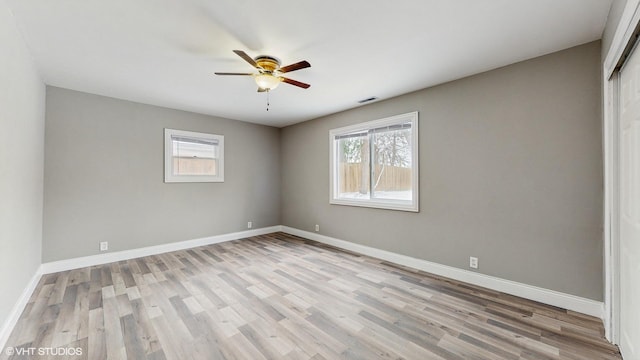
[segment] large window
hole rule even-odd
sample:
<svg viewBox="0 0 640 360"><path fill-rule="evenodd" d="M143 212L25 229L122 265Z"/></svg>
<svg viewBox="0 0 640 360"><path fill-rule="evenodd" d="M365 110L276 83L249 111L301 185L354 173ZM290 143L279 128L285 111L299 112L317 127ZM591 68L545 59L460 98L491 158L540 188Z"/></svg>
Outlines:
<svg viewBox="0 0 640 360"><path fill-rule="evenodd" d="M336 129L330 130L330 172L331 194L330 203L334 204L382 208L418 212L418 112L405 114Z"/></svg>
<svg viewBox="0 0 640 360"><path fill-rule="evenodd" d="M193 132L169 129L165 129L165 182L224 182L224 136L219 135Z"/></svg>

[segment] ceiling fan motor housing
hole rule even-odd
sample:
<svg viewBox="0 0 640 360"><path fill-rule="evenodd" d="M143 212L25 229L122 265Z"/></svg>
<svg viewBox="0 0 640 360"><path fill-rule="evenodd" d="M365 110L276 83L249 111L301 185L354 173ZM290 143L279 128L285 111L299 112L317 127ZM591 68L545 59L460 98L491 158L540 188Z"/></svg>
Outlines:
<svg viewBox="0 0 640 360"><path fill-rule="evenodd" d="M277 69L280 67L280 61L276 58L269 56L263 55L259 55L261 56L258 56L254 59L257 65L261 68L267 72L272 73Z"/></svg>

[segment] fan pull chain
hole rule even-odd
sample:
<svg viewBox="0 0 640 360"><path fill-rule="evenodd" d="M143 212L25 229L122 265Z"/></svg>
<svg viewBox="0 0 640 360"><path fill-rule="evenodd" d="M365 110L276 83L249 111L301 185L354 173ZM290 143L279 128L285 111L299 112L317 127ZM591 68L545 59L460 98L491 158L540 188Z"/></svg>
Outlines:
<svg viewBox="0 0 640 360"><path fill-rule="evenodd" d="M270 107L269 98L269 89L266 89L267 101L266 111L269 111L269 105Z"/></svg>

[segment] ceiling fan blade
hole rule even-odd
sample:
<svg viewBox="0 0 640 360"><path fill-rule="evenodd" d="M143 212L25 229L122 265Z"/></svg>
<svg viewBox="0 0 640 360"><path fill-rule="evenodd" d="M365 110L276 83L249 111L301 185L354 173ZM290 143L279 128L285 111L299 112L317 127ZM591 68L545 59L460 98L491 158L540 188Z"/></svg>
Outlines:
<svg viewBox="0 0 640 360"><path fill-rule="evenodd" d="M306 61L301 61L297 63L282 67L278 70L281 73L285 73L294 71L306 68L311 67L310 63L305 60Z"/></svg>
<svg viewBox="0 0 640 360"><path fill-rule="evenodd" d="M235 75L244 76L248 76L255 75L252 73L241 73L223 72L215 72L215 75Z"/></svg>
<svg viewBox="0 0 640 360"><path fill-rule="evenodd" d="M252 58L242 50L233 50L233 52L242 58L251 65L256 68L259 68L257 64L254 60L253 58Z"/></svg>
<svg viewBox="0 0 640 360"><path fill-rule="evenodd" d="M283 82L306 89L310 87L310 85L305 83L294 80L287 78L283 77L279 77L281 78Z"/></svg>

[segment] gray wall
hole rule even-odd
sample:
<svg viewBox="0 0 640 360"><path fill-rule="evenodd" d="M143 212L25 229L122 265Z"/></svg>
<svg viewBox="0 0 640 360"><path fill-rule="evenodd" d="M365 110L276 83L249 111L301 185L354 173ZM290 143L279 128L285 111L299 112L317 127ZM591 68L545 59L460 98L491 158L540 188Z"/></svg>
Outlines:
<svg viewBox="0 0 640 360"><path fill-rule="evenodd" d="M130 102L47 86L46 109L43 262L97 254L100 241L109 241L110 251L125 250L246 230L247 221L253 221L254 229L280 224L279 203L280 191L279 129ZM225 135L225 183L163 183L163 131L164 127Z"/></svg>
<svg viewBox="0 0 640 360"><path fill-rule="evenodd" d="M469 256L478 256L482 273L597 300L602 300L602 181L600 71L600 41L577 47L388 100L284 128L281 146L282 172L282 219L284 225L311 231L316 223L320 225L321 233L332 237L460 268L467 269ZM414 213L333 205L329 205L329 162L328 133L329 129L417 110L420 118L420 213Z"/></svg>
<svg viewBox="0 0 640 360"><path fill-rule="evenodd" d="M44 126L45 87L38 74L32 59L18 31L11 13L3 0L0 1L0 171L0 331L5 323L12 309L36 272L41 262Z"/></svg>

